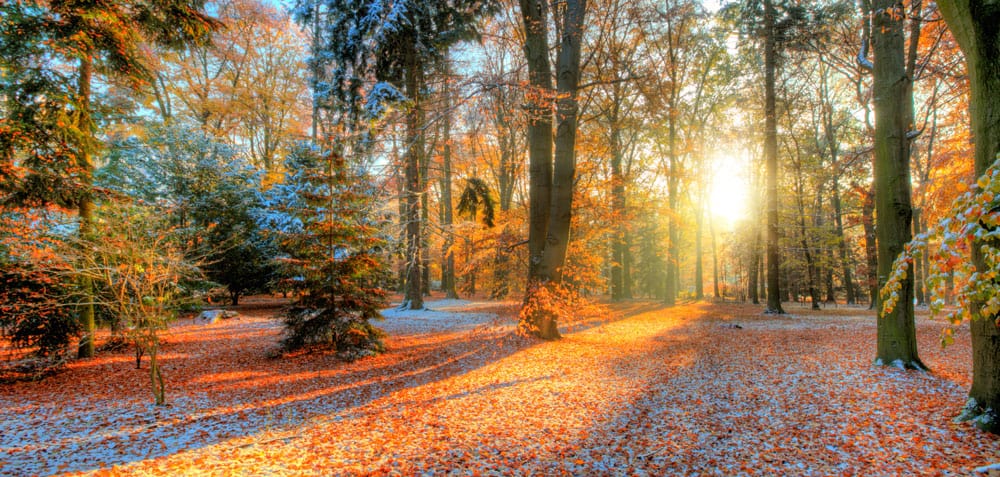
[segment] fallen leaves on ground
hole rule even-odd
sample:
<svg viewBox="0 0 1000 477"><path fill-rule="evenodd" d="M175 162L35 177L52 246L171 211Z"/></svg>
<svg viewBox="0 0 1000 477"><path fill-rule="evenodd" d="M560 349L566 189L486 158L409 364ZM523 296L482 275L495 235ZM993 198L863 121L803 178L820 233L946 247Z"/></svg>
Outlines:
<svg viewBox="0 0 1000 477"><path fill-rule="evenodd" d="M942 323L919 318L922 359L935 371L925 373L873 367L875 319L867 310L850 307L813 311L794 309L786 316L764 316L756 306L697 303L666 308L646 303L616 304L603 321L590 319L556 343L532 341L512 335L517 303L493 304L443 301L427 303L435 312L390 312L382 325L390 331L388 354L352 363L338 362L332 354L314 353L278 360L264 358L277 341L281 327L269 317L276 310L264 308L236 320L207 325L188 323L173 326L166 338L165 360L170 408L152 407L145 375L126 353L72 364L64 373L41 382L0 386L0 474L172 475L960 475L1000 459L1000 440L952 420L968 392L971 359L967 329L958 331L955 344L943 350L937 345Z"/></svg>

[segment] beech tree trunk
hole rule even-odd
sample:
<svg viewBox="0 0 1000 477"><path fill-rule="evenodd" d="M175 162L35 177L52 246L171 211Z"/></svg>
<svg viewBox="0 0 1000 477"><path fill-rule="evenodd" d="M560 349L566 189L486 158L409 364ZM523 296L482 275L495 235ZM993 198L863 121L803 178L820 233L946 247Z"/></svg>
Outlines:
<svg viewBox="0 0 1000 477"><path fill-rule="evenodd" d="M713 298L722 298L720 291L718 254L717 239L714 223L714 219L710 213L709 218L709 233L711 240L712 264L713 290ZM748 285L748 290L756 285L753 278L749 279L752 284ZM754 264L751 262L749 274L752 278Z"/></svg>
<svg viewBox="0 0 1000 477"><path fill-rule="evenodd" d="M969 100L972 132L975 143L975 169L977 174L982 174L995 162L1000 151L1000 64L1000 0L939 0L938 6L966 57L970 88ZM961 418L974 420L979 427L994 433L1000 433L1000 333L995 316L976 318L970 325L973 349L973 380L965 410ZM980 272L987 270L979 247L973 246L973 260Z"/></svg>
<svg viewBox="0 0 1000 477"><path fill-rule="evenodd" d="M443 89L444 109L444 117L442 123L442 168L440 180L441 197L440 202L442 225L444 232L444 240L442 246L441 281L441 287L447 298L458 298L455 280L454 233L452 229L453 221L451 151L451 91L450 87L451 77L450 62L446 57L443 64L444 85Z"/></svg>
<svg viewBox="0 0 1000 477"><path fill-rule="evenodd" d="M578 112L577 91L579 80L584 17L586 8L586 0L567 0L563 14L563 26L557 65L556 129L551 208L548 232L540 273L542 278L560 284L570 236L573 188L575 173L575 148L578 123Z"/></svg>
<svg viewBox="0 0 1000 477"><path fill-rule="evenodd" d="M529 272L528 277L529 287L539 280L539 270L548 229L551 204L553 138L551 101L553 94L548 39L548 3L529 0L520 1L525 36L524 43L530 89L526 96L528 148L529 156Z"/></svg>
<svg viewBox="0 0 1000 477"><path fill-rule="evenodd" d="M622 300L625 296L625 283L624 272L626 249L625 236L627 232L627 223L625 205L625 180L622 168L622 158L621 131L618 122L618 101L612 107L609 119L611 126L610 138L611 158L612 209L618 218L614 227L612 241L611 288L611 299L616 300Z"/></svg>
<svg viewBox="0 0 1000 477"><path fill-rule="evenodd" d="M796 141L796 152L793 163L795 172L795 182L796 202L799 218L799 243L802 248L803 254L806 264L806 270L808 277L808 289L812 310L820 309L820 296L818 286L818 281L819 273L818 268L808 236L808 231L806 218L804 182L802 167L802 158Z"/></svg>
<svg viewBox="0 0 1000 477"><path fill-rule="evenodd" d="M780 281L780 256L778 248L779 228L778 224L777 145L775 93L775 81L777 48L775 34L775 11L771 0L764 0L765 60L765 135L764 146L766 177L767 236L766 242L767 280L767 301L765 313L776 314L785 314L781 304Z"/></svg>
<svg viewBox="0 0 1000 477"><path fill-rule="evenodd" d="M696 208L696 222L695 245L696 246L695 257L696 264L695 271L695 296L696 300L702 300L704 297L704 282L703 255L703 249L704 217L705 213L704 206L704 194L703 193Z"/></svg>
<svg viewBox="0 0 1000 477"><path fill-rule="evenodd" d="M570 232L575 165L575 150L578 110L577 95L586 0L567 0L564 5L557 68L557 91L553 96L550 64L548 60L548 14L546 2L520 0L525 34L525 52L529 69L529 81L533 89L529 94L529 174L530 178L529 205L529 249L530 257L528 287L524 301L529 313L522 313L521 329L543 339L556 339L560 337L557 326L557 318L553 313L531 304L541 288L558 286L561 282ZM555 99L557 124L554 161L552 154L552 122L550 106Z"/></svg>
<svg viewBox="0 0 1000 477"><path fill-rule="evenodd" d="M750 301L754 304L760 304L760 290L761 286L760 282L761 272L761 255L760 251L761 245L761 237L759 223L755 228L754 237L750 258L748 287L749 297Z"/></svg>
<svg viewBox="0 0 1000 477"><path fill-rule="evenodd" d="M908 131L909 127L910 79L907 75L905 61L904 20L907 16L902 4L894 0L877 0L873 2L872 29L872 43L874 47L874 69L873 92L875 108L875 144L874 173L879 290L884 285L892 270L893 262L911 238L911 222L912 218ZM902 283L898 305L888 313L879 308L876 364L899 366L911 369L926 369L917 351L913 304L913 279L911 273Z"/></svg>
<svg viewBox="0 0 1000 477"><path fill-rule="evenodd" d="M879 303L878 272L877 237L876 237L874 216L875 210L875 196L874 187L866 192L862 210L862 221L865 237L865 246L867 270L867 282L869 297L869 309L875 309Z"/></svg>
<svg viewBox="0 0 1000 477"><path fill-rule="evenodd" d="M834 211L835 229L840 262L842 269L843 282L846 292L846 300L847 304L855 304L857 301L854 291L854 285L852 275L852 269L848 251L847 243L844 231L842 206L839 189L839 171L834 177L832 195L832 203Z"/></svg>

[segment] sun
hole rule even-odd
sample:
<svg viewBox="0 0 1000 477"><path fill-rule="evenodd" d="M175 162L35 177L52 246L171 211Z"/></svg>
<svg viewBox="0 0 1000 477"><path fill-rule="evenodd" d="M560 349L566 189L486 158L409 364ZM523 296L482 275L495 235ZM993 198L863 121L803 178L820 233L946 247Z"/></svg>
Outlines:
<svg viewBox="0 0 1000 477"><path fill-rule="evenodd" d="M749 210L748 203L750 199L748 180L748 170L747 161L739 156L727 155L716 156L713 166L713 175L711 180L710 191L709 209L718 224L728 228L745 219Z"/></svg>

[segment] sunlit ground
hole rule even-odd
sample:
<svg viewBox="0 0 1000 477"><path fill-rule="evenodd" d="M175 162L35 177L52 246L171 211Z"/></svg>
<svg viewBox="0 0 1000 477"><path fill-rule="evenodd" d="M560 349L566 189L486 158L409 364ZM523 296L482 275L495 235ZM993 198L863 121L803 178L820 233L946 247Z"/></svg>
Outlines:
<svg viewBox="0 0 1000 477"><path fill-rule="evenodd" d="M863 308L841 307L816 311L790 306L793 316L764 316L758 306L697 303L667 308L655 303L627 303L606 311L603 319L583 320L556 343L521 339L511 334L516 305L463 307L457 301L442 312L391 313L383 324L391 333L389 354L353 363L338 362L329 354L317 353L276 360L264 358L280 330L264 313L207 326L181 322L167 336L168 408L151 407L142 372L126 359L94 360L44 382L0 387L0 474L195 475L965 475L975 467L1000 461L1000 440L951 421L968 391L970 354L967 330L959 330L955 345L943 350L936 344L943 324L921 317L917 325L924 360L935 370L929 374L871 367L875 329L872 314ZM480 314L487 309L499 310L502 318L488 319Z"/></svg>

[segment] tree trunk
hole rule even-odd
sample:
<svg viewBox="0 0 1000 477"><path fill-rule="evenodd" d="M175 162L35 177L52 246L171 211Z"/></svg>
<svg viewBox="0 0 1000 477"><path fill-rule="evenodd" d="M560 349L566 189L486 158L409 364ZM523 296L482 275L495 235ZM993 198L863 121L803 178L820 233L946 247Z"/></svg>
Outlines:
<svg viewBox="0 0 1000 477"><path fill-rule="evenodd" d="M624 295L623 271L626 251L624 238L626 233L627 223L625 207L625 190L624 177L622 171L622 154L620 125L618 124L617 103L613 107L609 119L611 127L610 138L611 160L612 212L617 219L612 234L612 259L610 275L611 281L611 298L616 301L623 299Z"/></svg>
<svg viewBox="0 0 1000 477"><path fill-rule="evenodd" d="M820 309L820 296L818 288L818 268L809 243L807 223L805 215L804 182L802 167L802 158L796 144L796 154L794 162L795 172L795 182L796 202L798 210L799 220L799 242L802 248L807 270L808 280L808 290L811 304L811 308L815 310Z"/></svg>
<svg viewBox="0 0 1000 477"><path fill-rule="evenodd" d="M524 49L527 61L530 90L526 95L528 120L527 126L529 155L529 232L528 236L529 260L528 287L534 286L540 279L539 269L548 230L551 205L553 136L551 103L553 94L548 39L548 2L538 2L531 0L520 0L524 31Z"/></svg>
<svg viewBox="0 0 1000 477"><path fill-rule="evenodd" d="M546 119L533 115L529 123L530 201L529 248L530 257L528 288L525 299L527 313L522 313L520 329L543 339L556 339L560 337L557 325L557 317L543 307L533 305L541 288L557 287L561 281L570 232L575 165L575 150L578 108L577 99L583 29L587 0L567 0L562 11L563 26L560 32L560 49L558 54L556 108L557 126L553 169L551 119L548 113L549 98L534 99L529 109L541 113ZM521 5L525 31L525 51L529 67L529 80L536 94L551 95L551 83L547 43L547 3L522 0ZM548 212L537 210L544 205L548 206ZM546 218L545 226L538 222Z"/></svg>
<svg viewBox="0 0 1000 477"><path fill-rule="evenodd" d="M776 314L785 314L781 305L780 282L780 258L778 246L779 233L778 218L778 191L777 176L778 172L775 91L775 81L777 48L775 34L775 11L771 0L764 0L765 60L765 139L764 146L766 177L767 232L766 252L767 270L767 301L765 313Z"/></svg>
<svg viewBox="0 0 1000 477"><path fill-rule="evenodd" d="M846 293L846 300L847 304L855 304L857 300L855 296L851 267L848 251L847 243L844 231L842 206L839 189L839 171L834 175L832 195L832 203L834 211L835 230L840 262L842 269L843 283Z"/></svg>
<svg viewBox="0 0 1000 477"><path fill-rule="evenodd" d="M419 70L422 66L416 51L412 46L405 57L406 65L405 70L406 92L412 103L406 114L405 192L406 210L406 251L405 255L406 279L403 308L418 310L424 308L421 266L421 206L420 149L419 138L421 134L420 114L420 74Z"/></svg>
<svg viewBox="0 0 1000 477"><path fill-rule="evenodd" d="M158 340L154 337L149 345L150 367L151 387L154 397L155 405L160 406L166 404L165 395L165 385L158 359Z"/></svg>
<svg viewBox="0 0 1000 477"><path fill-rule="evenodd" d="M755 229L750 258L749 271L748 289L750 301L754 304L760 304L760 285L761 255L760 251L761 247L761 236L759 222L758 220Z"/></svg>
<svg viewBox="0 0 1000 477"><path fill-rule="evenodd" d="M92 233L96 206L92 196L91 188L94 165L91 154L93 127L90 111L91 88L93 69L93 60L88 56L80 60L78 83L79 129L86 136L84 148L80 153L81 183L86 188L78 207L78 211L80 222L80 235L85 238ZM94 302L95 289L92 280L88 278L82 278L80 285L85 302L80 306L79 317L83 333L78 348L78 358L90 358L95 356L95 338L96 328Z"/></svg>
<svg viewBox="0 0 1000 477"><path fill-rule="evenodd" d="M699 199L699 203L696 207L695 258L695 296L696 300L700 300L704 299L704 286L703 251L704 217L705 213L704 206L704 194L702 193Z"/></svg>
<svg viewBox="0 0 1000 477"><path fill-rule="evenodd" d="M713 294L714 298L722 298L720 291L718 253L716 232L714 225L714 219L710 213L709 218L709 234L711 238L712 265L713 285ZM748 289L756 286L754 279L755 278L750 278L751 284L748 285ZM753 277L753 271L751 271L749 275ZM755 266L753 263L750 268Z"/></svg>
<svg viewBox="0 0 1000 477"><path fill-rule="evenodd" d="M569 243L575 170L575 150L578 121L577 91L579 78L584 16L586 7L586 0L567 0L564 13L561 46L558 56L556 114L557 122L553 176L551 208L547 238L540 273L541 278L556 284L561 283L567 248Z"/></svg>
<svg viewBox="0 0 1000 477"><path fill-rule="evenodd" d="M915 260L912 269L914 279L915 295L917 304L922 305L926 305L926 301L924 283L924 265L922 260ZM916 235L923 232L921 213L921 208L913 208L913 234Z"/></svg>
<svg viewBox="0 0 1000 477"><path fill-rule="evenodd" d="M321 70L321 63L318 59L319 55L320 33L320 17L319 10L320 6L317 2L314 7L311 29L311 40L310 53L313 58L311 69L311 87L312 91L317 91L320 80ZM312 95L311 100L311 138L314 143L319 141L319 128L320 106L316 95Z"/></svg>
<svg viewBox="0 0 1000 477"><path fill-rule="evenodd" d="M912 214L909 157L908 123L909 81L906 72L904 48L904 21L906 14L901 4L893 0L876 0L873 4L872 29L872 43L874 47L874 69L873 92L875 107L875 149L874 172L878 266L878 285L880 289L892 271L893 262L910 238ZM913 305L913 280L910 274L902 283L898 305L890 312L879 309L876 364L900 366L915 369L926 369L917 353Z"/></svg>
<svg viewBox="0 0 1000 477"><path fill-rule="evenodd" d="M877 239L875 229L875 221L874 217L875 209L875 195L874 188L870 188L865 194L862 212L862 220L865 237L865 246L867 270L867 284L869 296L869 309L876 309L879 305L878 268Z"/></svg>
<svg viewBox="0 0 1000 477"><path fill-rule="evenodd" d="M951 0L940 0L938 4L944 17L966 56L970 87L970 112L973 137L975 141L975 169L977 174L983 174L997 159L1000 148L1000 89L1000 6L997 1ZM1000 433L1000 335L995 316L976 318L970 325L973 349L973 380L966 409L961 418L974 419L979 427L994 433ZM988 271L979 246L973 246L973 260L980 272Z"/></svg>
<svg viewBox="0 0 1000 477"><path fill-rule="evenodd" d="M444 240L442 245L441 282L441 287L447 298L458 298L455 281L455 263L453 250L454 244L452 190L451 125L451 81L450 60L446 57L443 63L444 86L443 90L444 104L444 116L442 124L442 168L440 180L441 195L440 202L442 225L444 232Z"/></svg>
<svg viewBox="0 0 1000 477"><path fill-rule="evenodd" d="M632 265L631 242L632 244L631 234L626 230L624 238L623 269L622 285L624 299L633 299L632 282Z"/></svg>
<svg viewBox="0 0 1000 477"><path fill-rule="evenodd" d="M420 236L421 258L420 262L421 282L421 292L423 296L430 296L430 269L431 259L430 255L429 200L429 162L430 158L425 149L425 136L423 132L426 122L426 117L421 107L419 111L418 122L422 130L417 137L416 147L419 160L419 177L420 217ZM421 78L420 84L422 89L423 82Z"/></svg>

